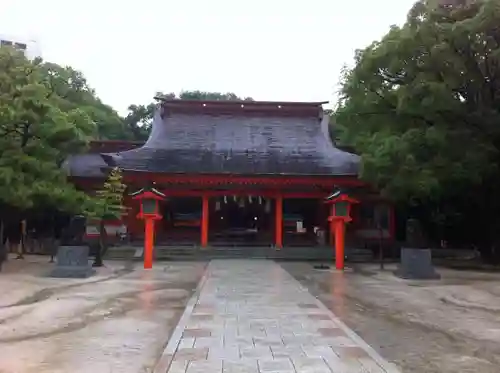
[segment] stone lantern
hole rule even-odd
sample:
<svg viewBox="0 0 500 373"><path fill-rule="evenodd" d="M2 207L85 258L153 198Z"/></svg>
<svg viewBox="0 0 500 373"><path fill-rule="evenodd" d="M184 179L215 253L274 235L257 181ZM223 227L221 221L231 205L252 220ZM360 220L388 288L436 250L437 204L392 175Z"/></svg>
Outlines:
<svg viewBox="0 0 500 373"><path fill-rule="evenodd" d="M335 261L336 269L340 270L344 270L345 236L345 224L352 221L351 210L353 204L359 203L359 201L350 197L340 189L338 189L324 200L325 202L331 206L331 212L328 218L330 225L330 232L334 236L335 250Z"/></svg>
<svg viewBox="0 0 500 373"><path fill-rule="evenodd" d="M153 187L141 189L131 194L132 198L135 200L139 200L140 204L140 211L136 218L144 220L145 231L144 242L144 269L151 269L153 260L154 232L154 224L155 220L160 220L162 217L159 211L159 201L165 200L165 195Z"/></svg>

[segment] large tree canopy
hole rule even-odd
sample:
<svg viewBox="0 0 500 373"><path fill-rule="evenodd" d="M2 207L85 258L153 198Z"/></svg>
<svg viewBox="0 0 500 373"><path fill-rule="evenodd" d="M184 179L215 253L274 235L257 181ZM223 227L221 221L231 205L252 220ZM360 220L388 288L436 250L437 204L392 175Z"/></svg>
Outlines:
<svg viewBox="0 0 500 373"><path fill-rule="evenodd" d="M498 158L497 146L500 139L500 32L500 1L484 0L465 6L433 7L431 2L418 1L409 13L407 21L402 27L393 27L383 39L356 53L355 68L345 71L342 86L342 95L336 115L343 141L353 145L362 155L362 177L373 183L386 193L399 198L439 196L445 188L479 182L497 170Z"/></svg>
<svg viewBox="0 0 500 373"><path fill-rule="evenodd" d="M437 230L446 231L457 241L487 243L499 239L495 232L500 225L498 192L500 164L500 31L500 3L496 0L479 0L460 5L433 6L437 1L419 1L412 8L403 27L394 27L379 41L356 53L354 68L344 71L340 100L335 115L340 137L343 142L354 147L362 156L362 177L376 186L385 194L410 206Z"/></svg>
<svg viewBox="0 0 500 373"><path fill-rule="evenodd" d="M129 128L115 110L109 106L102 103L81 72L77 71L70 67L63 67L53 63L45 62L40 65L41 72L44 76L47 85L51 92L55 93L54 99L57 100L57 104L62 110L67 111L77 109L86 113L96 125L95 137L101 139L107 139L111 140L120 139L132 139L133 135Z"/></svg>
<svg viewBox="0 0 500 373"><path fill-rule="evenodd" d="M61 165L70 152L77 152L85 146L89 138L95 135L95 125L86 111L77 106L70 105L69 99L61 94L64 87L55 85L52 79L53 75L47 73L46 66L39 60L29 61L20 53L8 48L0 48L0 202L3 206L1 212L6 213L5 205L18 210L25 210L42 201L56 205L65 210L75 210L80 206L84 196L76 191L67 181Z"/></svg>

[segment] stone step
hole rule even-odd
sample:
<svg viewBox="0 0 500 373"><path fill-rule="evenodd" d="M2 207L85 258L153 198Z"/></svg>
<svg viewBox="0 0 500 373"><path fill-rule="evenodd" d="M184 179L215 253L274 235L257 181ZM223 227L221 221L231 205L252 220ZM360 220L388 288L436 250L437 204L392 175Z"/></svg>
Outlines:
<svg viewBox="0 0 500 373"><path fill-rule="evenodd" d="M124 259L132 259L134 255L134 253L136 249L134 247L130 247L124 246L126 247L113 247L109 248L105 256L106 259L113 259L117 260Z"/></svg>
<svg viewBox="0 0 500 373"><path fill-rule="evenodd" d="M334 260L334 252L331 248L325 247L285 247L280 250L269 247L213 247L202 249L198 247L188 246L156 246L154 251L155 259L160 260L206 260L214 258L258 258L300 260ZM113 247L109 249L106 258L109 259L131 259L142 260L143 251L141 246L127 246L125 247ZM371 251L363 249L346 249L347 260L353 262L372 261L372 256Z"/></svg>

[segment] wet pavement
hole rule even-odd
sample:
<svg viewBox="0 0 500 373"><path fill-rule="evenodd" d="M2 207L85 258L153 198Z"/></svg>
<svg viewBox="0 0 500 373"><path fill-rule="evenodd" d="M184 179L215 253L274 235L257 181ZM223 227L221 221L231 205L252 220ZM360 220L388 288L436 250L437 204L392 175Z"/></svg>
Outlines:
<svg viewBox="0 0 500 373"><path fill-rule="evenodd" d="M392 276L391 267L381 273L375 265L360 265L345 273L315 270L312 263L277 263L270 261L213 261L206 278L205 263L162 262L150 271L143 271L140 263L133 264L109 260L96 276L86 279L57 279L46 277L53 265L48 263L46 257L29 256L23 261L9 260L0 274L0 373L84 373L142 373L151 372L156 363L174 360L171 372L210 372L335 372L332 364L350 360L343 372L380 371L384 359L396 364L403 373L499 373L500 359L500 274L439 269L443 279L436 281L406 281ZM185 350L178 357L173 356L178 347ZM351 334L349 328L355 331L363 340Z"/></svg>
<svg viewBox="0 0 500 373"><path fill-rule="evenodd" d="M341 272L315 270L312 263L280 263L283 267L305 286L332 311L386 359L397 364L404 373L454 373L458 372L499 373L500 362L500 274L438 269L442 276L442 281L406 281L393 276L391 266L382 272L374 265L358 265L354 271Z"/></svg>
<svg viewBox="0 0 500 373"><path fill-rule="evenodd" d="M215 260L210 263L199 291L191 299L154 373L203 373L207 372L242 373L393 373L398 372L344 324L278 264L272 261L256 260Z"/></svg>
<svg viewBox="0 0 500 373"><path fill-rule="evenodd" d="M158 263L151 271L143 271L141 263L106 262L106 268L99 269L98 274L87 279L57 279L46 277L52 267L44 257L31 256L22 261L9 260L0 275L0 373L7 373L85 373L105 373L112 372L129 373L150 372L163 351L171 333L204 272L205 263Z"/></svg>

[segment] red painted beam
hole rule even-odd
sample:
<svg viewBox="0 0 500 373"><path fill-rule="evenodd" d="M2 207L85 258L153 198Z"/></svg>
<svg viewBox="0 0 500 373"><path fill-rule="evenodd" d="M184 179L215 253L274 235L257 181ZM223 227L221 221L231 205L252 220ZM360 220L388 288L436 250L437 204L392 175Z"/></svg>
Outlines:
<svg viewBox="0 0 500 373"><path fill-rule="evenodd" d="M328 187L332 187L336 185L353 186L363 186L367 184L355 177L322 177L314 176L300 177L282 176L278 175L274 176L251 176L229 175L171 175L150 173L146 172L124 171L124 180L131 182L137 181L142 183L149 182L176 184L220 185L234 184L239 185L254 185L277 186L308 186L312 187L317 186Z"/></svg>
<svg viewBox="0 0 500 373"><path fill-rule="evenodd" d="M211 197L234 196L232 195L241 196L249 196L273 198L279 193L279 190L244 190L240 189L230 190L184 190L167 189L161 190L166 196L175 197L198 197L205 195ZM292 199L299 199L304 198L317 199L324 198L329 194L322 192L289 192L281 193L283 198Z"/></svg>

